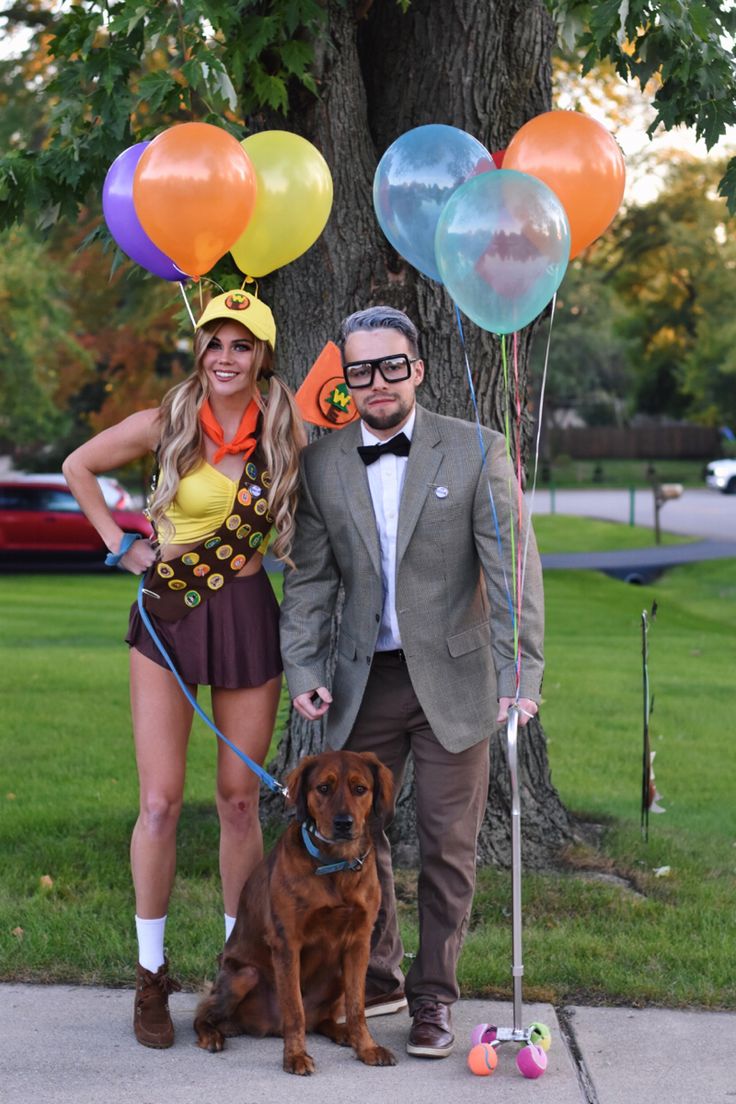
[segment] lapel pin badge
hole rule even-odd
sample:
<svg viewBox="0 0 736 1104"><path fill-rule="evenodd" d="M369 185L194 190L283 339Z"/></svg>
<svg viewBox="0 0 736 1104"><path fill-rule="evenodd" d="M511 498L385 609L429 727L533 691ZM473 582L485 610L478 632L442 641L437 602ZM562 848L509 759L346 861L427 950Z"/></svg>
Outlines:
<svg viewBox="0 0 736 1104"><path fill-rule="evenodd" d="M443 499L447 497L449 493L448 488L444 486L439 485L435 487L435 496L439 499Z"/></svg>

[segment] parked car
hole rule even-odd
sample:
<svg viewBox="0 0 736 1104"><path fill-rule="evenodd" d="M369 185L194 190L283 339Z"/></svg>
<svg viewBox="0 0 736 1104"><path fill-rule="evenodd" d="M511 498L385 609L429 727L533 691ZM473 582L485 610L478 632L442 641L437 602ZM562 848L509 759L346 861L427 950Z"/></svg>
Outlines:
<svg viewBox="0 0 736 1104"><path fill-rule="evenodd" d="M120 482L108 476L98 476L97 480L102 490L107 506L112 509L127 510L133 509L133 502L130 494ZM34 474L25 474L17 477L29 482L39 482L45 484L53 483L66 488L66 481L62 473Z"/></svg>
<svg viewBox="0 0 736 1104"><path fill-rule="evenodd" d="M0 479L0 562L77 561L102 560L107 550L98 533L83 514L62 476L55 474L47 477L15 475ZM118 508L113 504L111 511L117 523L125 532L136 532L145 537L151 536L151 525L142 512Z"/></svg>
<svg viewBox="0 0 736 1104"><path fill-rule="evenodd" d="M715 460L707 464L706 469L705 481L708 486L718 490L725 494L736 494L736 458Z"/></svg>

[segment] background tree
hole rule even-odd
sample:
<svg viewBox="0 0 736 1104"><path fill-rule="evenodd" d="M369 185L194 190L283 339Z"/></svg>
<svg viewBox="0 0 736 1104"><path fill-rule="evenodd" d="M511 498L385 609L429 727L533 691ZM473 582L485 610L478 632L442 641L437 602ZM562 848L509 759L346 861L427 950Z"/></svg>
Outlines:
<svg viewBox="0 0 736 1104"><path fill-rule="evenodd" d="M736 293L736 248L724 222L724 205L715 192L721 167L687 158L670 164L662 191L656 200L642 207L630 209L620 221L606 251L607 280L625 309L619 328L627 343L635 382L634 408L645 413L689 419L714 426L736 420L736 389L733 385L736 360L729 337L733 337L733 304Z"/></svg>
<svg viewBox="0 0 736 1104"><path fill-rule="evenodd" d="M106 168L121 149L177 120L193 118L224 125L236 133L285 125L312 141L323 152L333 172L336 206L323 236L305 256L262 282L264 295L275 307L280 321L279 364L292 383L298 383L347 310L383 301L407 310L419 324L429 373L422 400L431 408L468 417L470 405L451 305L444 291L409 268L384 241L372 212L371 182L378 158L396 136L419 124L442 121L471 132L492 150L500 149L526 120L550 107L550 62L556 29L541 0L454 0L451 5L422 0L322 0L181 0L169 5L141 5L138 0L104 3L89 1L52 18L44 7L13 5L10 18L31 21L42 13L51 59L43 94L50 105L47 137L35 148L21 142L0 158L0 216L7 224L34 210L42 227L97 201ZM587 64L596 56L611 55L620 70L633 65L637 76L651 75L661 57L663 94L659 110L666 123L684 121L706 126L708 139L729 120L728 96L733 110L734 68L727 74L719 37L727 20L707 1L678 16L682 25L672 34L670 6L630 2L624 28L619 27L619 6L570 2L550 4L574 39L583 35ZM573 832L573 826L550 784L543 732L535 722L524 742L526 859L543 864ZM501 361L498 339L469 326L468 350L483 421L502 426L507 401L499 384ZM711 77L718 72L718 109L705 108L702 95L691 95L684 69L701 62L707 49ZM293 723L280 751L281 769L317 743L317 733ZM505 816L484 832L485 853L504 858ZM519 366L525 383L533 326L519 334ZM227 260L216 270L218 280L238 279ZM503 771L496 771L493 796L503 799ZM525 413L522 426L524 442L531 422ZM631 53L622 53L621 29ZM645 44L649 62L636 53ZM685 33L688 19L695 38Z"/></svg>

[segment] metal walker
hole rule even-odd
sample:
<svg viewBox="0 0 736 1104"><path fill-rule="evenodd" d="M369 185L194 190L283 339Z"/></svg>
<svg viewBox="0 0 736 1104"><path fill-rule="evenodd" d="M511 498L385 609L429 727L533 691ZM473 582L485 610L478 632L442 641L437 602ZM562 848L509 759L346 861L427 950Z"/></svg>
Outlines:
<svg viewBox="0 0 736 1104"><path fill-rule="evenodd" d="M511 789L512 898L512 966L513 988L513 1027L503 1027L485 1023L476 1025L471 1035L471 1051L467 1062L473 1072L482 1075L490 1074L497 1064L496 1049L503 1043L512 1042L522 1046L516 1057L517 1068L527 1079L536 1079L544 1073L547 1065L547 1052L551 1044L551 1032L544 1023L534 1022L524 1029L522 1025L522 979L524 971L522 956L521 850L521 809L518 772L518 734L519 708L514 705L509 710L507 725L507 752Z"/></svg>

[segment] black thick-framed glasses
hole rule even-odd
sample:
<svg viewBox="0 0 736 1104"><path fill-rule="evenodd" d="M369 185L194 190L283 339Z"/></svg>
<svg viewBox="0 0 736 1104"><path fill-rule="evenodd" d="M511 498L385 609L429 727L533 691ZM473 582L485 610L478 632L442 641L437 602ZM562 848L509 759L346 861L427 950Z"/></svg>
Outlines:
<svg viewBox="0 0 736 1104"><path fill-rule="evenodd" d="M395 383L407 380L411 374L411 367L420 357L410 358L405 354L401 353L345 364L343 369L346 382L351 389L367 388L373 384L376 368L386 383Z"/></svg>

